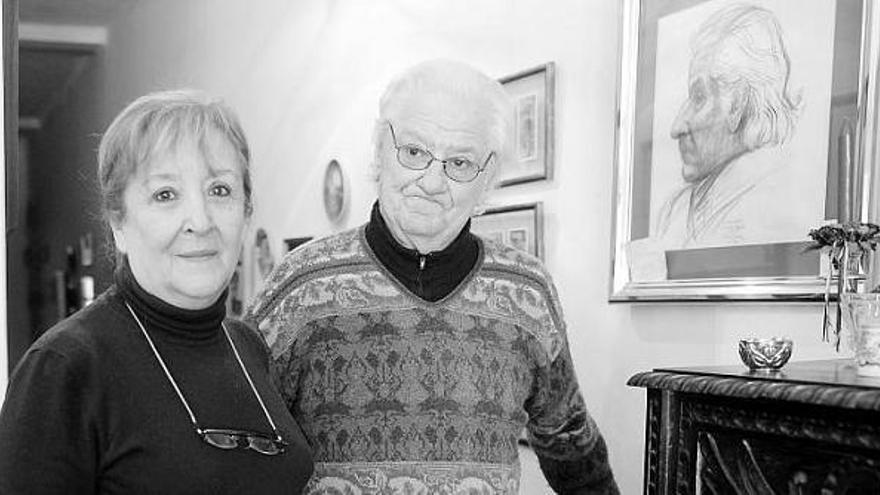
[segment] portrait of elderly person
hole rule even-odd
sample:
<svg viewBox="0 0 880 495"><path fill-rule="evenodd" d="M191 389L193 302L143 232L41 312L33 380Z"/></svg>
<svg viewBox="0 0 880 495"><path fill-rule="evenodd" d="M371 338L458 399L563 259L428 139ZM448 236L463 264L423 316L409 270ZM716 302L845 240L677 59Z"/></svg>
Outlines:
<svg viewBox="0 0 880 495"><path fill-rule="evenodd" d="M665 202L659 211L652 234L665 240L668 247L677 248L738 244L770 240L766 237L790 220L785 217L790 211L783 205L772 209L769 201L780 182L792 181L784 172L790 164L782 147L795 132L801 101L790 89L790 62L779 23L772 11L748 4L737 4L714 13L700 26L691 43L692 55L689 68L688 95L671 126L671 137L677 141L680 155L682 184Z"/></svg>
<svg viewBox="0 0 880 495"><path fill-rule="evenodd" d="M436 59L416 65L392 81L382 96L374 133L378 196L367 224L302 246L286 255L245 316L260 329L271 349L278 386L314 451L315 471L305 493L519 493L518 439L524 428L550 485L559 493L618 493L603 437L587 409L576 379L560 303L548 273L536 257L470 233L470 219L486 195L496 173L509 158L512 107L501 85L468 65Z"/></svg>
<svg viewBox="0 0 880 495"><path fill-rule="evenodd" d="M171 91L151 94L134 101L118 115L103 135L98 152L98 175L103 207L118 253L113 285L90 305L52 327L32 345L12 375L0 417L0 494L166 494L299 493L312 472L311 454L300 430L268 377L268 350L260 336L242 323L225 319L225 300L251 212L250 152L237 117L226 105L197 91Z"/></svg>

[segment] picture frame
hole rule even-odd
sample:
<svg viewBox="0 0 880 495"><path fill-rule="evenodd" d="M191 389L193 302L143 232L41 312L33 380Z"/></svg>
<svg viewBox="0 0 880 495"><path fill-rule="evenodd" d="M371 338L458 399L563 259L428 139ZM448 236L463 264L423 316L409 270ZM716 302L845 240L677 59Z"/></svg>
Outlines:
<svg viewBox="0 0 880 495"><path fill-rule="evenodd" d="M276 264L276 260L271 247L271 239L266 229L260 227L255 230L253 249L252 247L252 288L251 293L256 294L270 275Z"/></svg>
<svg viewBox="0 0 880 495"><path fill-rule="evenodd" d="M326 166L323 181L322 192L323 190L323 202L326 215L331 222L337 222L341 220L344 215L347 206L348 188L347 181L340 163L335 159L331 159Z"/></svg>
<svg viewBox="0 0 880 495"><path fill-rule="evenodd" d="M284 238L284 244L287 252L291 251L295 249L301 245L307 243L314 238L311 236L307 236L303 237Z"/></svg>
<svg viewBox="0 0 880 495"><path fill-rule="evenodd" d="M555 63L553 61L498 79L511 96L514 106L514 159L498 172L500 175L498 185L502 187L531 182L552 179L554 154L554 105L555 83Z"/></svg>
<svg viewBox="0 0 880 495"><path fill-rule="evenodd" d="M876 154L877 85L874 77L878 67L878 9L868 0L811 1L807 6L800 0L752 0L749 5L733 0L625 0L618 86L609 301L817 301L823 298L828 271L817 251L805 252L809 231L831 221L865 220L876 204L871 166ZM778 190L757 199L741 218L725 217L713 226L736 225L740 230L722 230L714 238L697 229L700 218L695 195L705 170L715 170L715 187L725 171L734 170L737 160L715 160L724 167L713 168L711 159L696 160L694 140L681 142L694 125L687 106L693 104L694 87L713 83L691 67L703 61L702 51L712 48L704 34L733 32L717 20L732 18L737 5L770 12L776 18L782 44L788 43L787 83L801 89L797 126L784 144L746 151L736 159L752 158L753 150L777 153L787 159L776 162L797 170L786 179L763 179L754 189L776 183L810 193L795 194L794 203L786 203L785 193ZM846 121L852 126L850 160L841 151ZM806 56L825 56L824 62L805 63ZM682 209L675 206L680 198L690 199ZM665 181L671 194L664 196L660 185ZM680 230L663 228L678 223ZM745 205L747 195L736 196Z"/></svg>
<svg viewBox="0 0 880 495"><path fill-rule="evenodd" d="M485 238L523 250L542 260L544 259L543 219L543 202L538 202L527 203L489 208L482 214L472 218L471 229L473 233Z"/></svg>

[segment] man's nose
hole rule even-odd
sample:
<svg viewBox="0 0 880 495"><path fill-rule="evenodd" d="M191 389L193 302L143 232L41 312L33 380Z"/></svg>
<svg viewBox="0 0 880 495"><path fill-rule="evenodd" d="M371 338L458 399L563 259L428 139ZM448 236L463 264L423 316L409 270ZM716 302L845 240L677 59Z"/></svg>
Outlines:
<svg viewBox="0 0 880 495"><path fill-rule="evenodd" d="M429 193L435 193L442 192L447 186L447 180L444 169L445 164L440 159L433 158L419 179L419 183L423 190Z"/></svg>
<svg viewBox="0 0 880 495"><path fill-rule="evenodd" d="M208 206L208 202L203 194L188 195L190 196L184 203L184 226L185 230L196 233L203 233L211 229L213 225L213 220Z"/></svg>

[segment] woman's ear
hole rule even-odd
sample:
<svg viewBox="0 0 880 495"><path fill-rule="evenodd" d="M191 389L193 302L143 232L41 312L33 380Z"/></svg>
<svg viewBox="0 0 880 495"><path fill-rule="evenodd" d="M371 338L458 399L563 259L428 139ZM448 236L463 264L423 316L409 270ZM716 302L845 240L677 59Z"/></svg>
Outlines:
<svg viewBox="0 0 880 495"><path fill-rule="evenodd" d="M119 226L115 225L111 225L111 228L115 247L118 252L123 253L127 253L125 241L125 236L122 230Z"/></svg>

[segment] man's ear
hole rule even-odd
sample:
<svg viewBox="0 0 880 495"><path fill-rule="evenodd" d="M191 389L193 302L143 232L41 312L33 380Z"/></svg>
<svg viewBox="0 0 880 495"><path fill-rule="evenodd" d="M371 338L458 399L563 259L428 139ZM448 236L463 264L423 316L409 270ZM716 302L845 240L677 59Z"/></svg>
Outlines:
<svg viewBox="0 0 880 495"><path fill-rule="evenodd" d="M727 118L727 122L728 128L731 133L737 133L744 127L747 116L749 97L748 86L742 85L732 90L730 96L731 100L730 107Z"/></svg>

